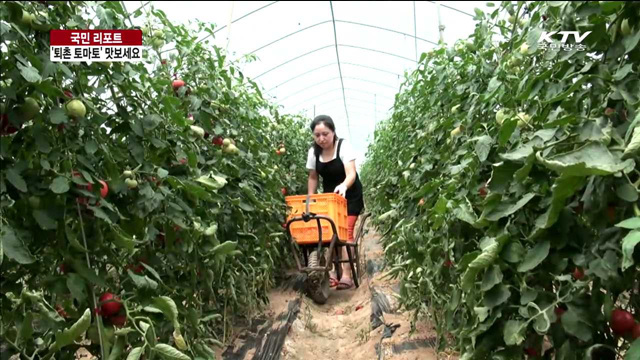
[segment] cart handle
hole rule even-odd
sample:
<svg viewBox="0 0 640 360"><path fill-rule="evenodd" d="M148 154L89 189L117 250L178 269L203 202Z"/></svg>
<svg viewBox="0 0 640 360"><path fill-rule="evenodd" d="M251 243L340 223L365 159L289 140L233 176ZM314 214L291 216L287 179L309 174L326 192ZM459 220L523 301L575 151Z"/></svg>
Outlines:
<svg viewBox="0 0 640 360"><path fill-rule="evenodd" d="M287 235L291 235L290 231L290 227L293 222L300 221L308 222L312 220L317 220L320 237L319 238L321 243L322 228L321 230L320 220L328 220L332 228L334 234L338 234L336 226L334 222L330 217L323 215L319 215L312 213L306 213L299 216L297 216L289 220L286 225Z"/></svg>

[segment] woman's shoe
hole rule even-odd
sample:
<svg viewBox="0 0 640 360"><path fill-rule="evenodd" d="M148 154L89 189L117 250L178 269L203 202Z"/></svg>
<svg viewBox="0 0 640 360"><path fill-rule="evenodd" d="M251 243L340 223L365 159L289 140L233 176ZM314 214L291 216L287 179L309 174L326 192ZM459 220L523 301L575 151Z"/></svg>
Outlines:
<svg viewBox="0 0 640 360"><path fill-rule="evenodd" d="M354 285L353 281L351 278L345 279L343 278L338 284L336 288L338 289L336 290L346 290L352 288Z"/></svg>

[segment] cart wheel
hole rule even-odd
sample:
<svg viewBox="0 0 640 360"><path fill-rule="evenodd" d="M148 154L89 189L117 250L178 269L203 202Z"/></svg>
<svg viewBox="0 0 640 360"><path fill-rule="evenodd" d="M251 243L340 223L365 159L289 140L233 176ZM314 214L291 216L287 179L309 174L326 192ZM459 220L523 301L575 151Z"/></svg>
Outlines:
<svg viewBox="0 0 640 360"><path fill-rule="evenodd" d="M357 255L356 259L357 259L356 267L357 271L358 279L362 279L366 273L366 254L364 250L364 245L362 242L364 235L366 231L365 226L367 220L371 214L366 212L364 215L360 217L356 235L355 239L357 244L356 248Z"/></svg>
<svg viewBox="0 0 640 360"><path fill-rule="evenodd" d="M330 290L329 273L326 271L316 271L309 274L307 281L306 287L309 297L315 302L319 304L325 304L328 299ZM326 265L326 260L325 256L318 256L318 250L314 250L310 252L308 266L311 267L322 266Z"/></svg>

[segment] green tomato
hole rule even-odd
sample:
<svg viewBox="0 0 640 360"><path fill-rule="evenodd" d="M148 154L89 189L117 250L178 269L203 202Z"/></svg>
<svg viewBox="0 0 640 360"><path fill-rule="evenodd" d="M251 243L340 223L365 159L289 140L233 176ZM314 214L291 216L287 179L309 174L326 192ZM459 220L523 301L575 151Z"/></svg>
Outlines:
<svg viewBox="0 0 640 360"><path fill-rule="evenodd" d="M77 99L75 99L71 101L66 105L66 111L69 116L77 118L78 117L84 117L86 114L86 108L82 101Z"/></svg>
<svg viewBox="0 0 640 360"><path fill-rule="evenodd" d="M50 30L51 26L48 22L48 15L45 13L40 12L36 15L34 15L32 20L30 24L33 29L39 31L45 32Z"/></svg>
<svg viewBox="0 0 640 360"><path fill-rule="evenodd" d="M125 183L129 189L133 189L137 188L138 184L138 182L134 179L127 178L125 181Z"/></svg>
<svg viewBox="0 0 640 360"><path fill-rule="evenodd" d="M155 49L159 49L164 46L165 43L163 39L157 38L153 40L152 44Z"/></svg>
<svg viewBox="0 0 640 360"><path fill-rule="evenodd" d="M622 34L625 35L625 36L630 34L631 33L631 29L629 25L629 21L628 19L624 19L621 24L621 25L620 29Z"/></svg>
<svg viewBox="0 0 640 360"><path fill-rule="evenodd" d="M465 43L465 44L467 48L469 51L473 51L475 50L475 46L473 42L469 40Z"/></svg>
<svg viewBox="0 0 640 360"><path fill-rule="evenodd" d="M25 100L24 104L23 104L21 109L23 117L23 120L27 121L33 119L40 111L40 106L34 98L28 97Z"/></svg>
<svg viewBox="0 0 640 360"><path fill-rule="evenodd" d="M205 133L204 129L198 126L196 126L192 125L191 127L190 125L190 129L192 133L192 134L198 137L203 138Z"/></svg>
<svg viewBox="0 0 640 360"><path fill-rule="evenodd" d="M529 125L530 119L531 119L529 115L523 112L519 112L517 116L518 121L517 124L518 127L521 128L525 127L528 123Z"/></svg>
<svg viewBox="0 0 640 360"><path fill-rule="evenodd" d="M21 24L25 26L31 26L32 23L35 19L35 15L25 11L23 11L21 20L20 21Z"/></svg>

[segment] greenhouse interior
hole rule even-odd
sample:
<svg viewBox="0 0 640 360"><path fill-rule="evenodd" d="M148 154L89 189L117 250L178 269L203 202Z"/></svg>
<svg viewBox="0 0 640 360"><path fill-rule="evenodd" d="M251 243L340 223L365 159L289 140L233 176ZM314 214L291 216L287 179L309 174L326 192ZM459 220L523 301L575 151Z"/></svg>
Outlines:
<svg viewBox="0 0 640 360"><path fill-rule="evenodd" d="M640 360L640 2L584 1L267 2L263 1L7 1L0 3L0 360L161 359L295 360L299 359L494 360L526 359L567 360Z"/></svg>

